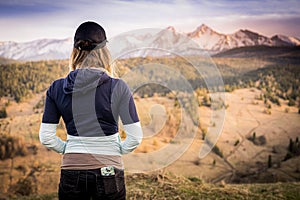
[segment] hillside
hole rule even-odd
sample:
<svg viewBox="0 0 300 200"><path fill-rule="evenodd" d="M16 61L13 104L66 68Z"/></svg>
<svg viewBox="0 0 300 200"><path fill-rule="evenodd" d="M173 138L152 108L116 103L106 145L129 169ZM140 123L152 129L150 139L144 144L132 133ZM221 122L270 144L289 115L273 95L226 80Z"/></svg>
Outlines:
<svg viewBox="0 0 300 200"><path fill-rule="evenodd" d="M11 59L3 57L0 56L0 65L3 64L8 64L13 63L18 61Z"/></svg>
<svg viewBox="0 0 300 200"><path fill-rule="evenodd" d="M124 157L127 175L129 195L132 199L148 198L167 199L202 199L211 198L238 199L242 197L264 199L297 199L300 176L299 144L300 126L299 103L300 91L299 82L300 70L296 55L286 54L278 54L279 60L276 56L260 58L256 57L248 58L214 57L213 60L220 71L225 85L225 100L214 100L206 87L205 82L194 67L181 57L161 58L154 57L121 59L116 62L124 79L136 90L134 96L145 136L141 145L133 154L133 161ZM41 199L55 196L59 175L61 156L41 145L38 138L38 133L42 115L46 87L55 79L64 76L67 72L67 61L42 61L6 64L1 65L1 96L0 107L3 115L0 121L0 195L15 197L46 194ZM210 131L222 125L222 131L216 145L208 155L202 158L199 157L200 149L207 144ZM178 156L171 162L162 162L158 159L168 154L141 162L141 158L160 152L168 148L172 149L171 154ZM193 88L192 96L185 91L181 81L183 77ZM60 123L56 133L65 140L66 136L64 124ZM193 142L181 153L177 147L186 142L186 138ZM141 171L146 170L147 174L134 174L132 167L143 167L143 165L151 168L140 168ZM191 57L200 64L207 64L207 60L200 57ZM199 125L194 135L189 135L194 125ZM181 141L177 136L180 129L184 133ZM159 174L153 173L158 165L161 170ZM191 116L191 120L184 120L186 114ZM226 115L220 115L218 111L225 111ZM151 84L142 84L149 79ZM195 97L196 101L191 102L191 96ZM120 126L120 134L124 136ZM21 93L20 88L27 92Z"/></svg>
<svg viewBox="0 0 300 200"><path fill-rule="evenodd" d="M299 57L300 55L300 46L289 47L287 46L250 46L246 47L241 47L235 48L218 53L212 56L218 58L218 57L237 58L259 58L278 57L276 56L285 57Z"/></svg>

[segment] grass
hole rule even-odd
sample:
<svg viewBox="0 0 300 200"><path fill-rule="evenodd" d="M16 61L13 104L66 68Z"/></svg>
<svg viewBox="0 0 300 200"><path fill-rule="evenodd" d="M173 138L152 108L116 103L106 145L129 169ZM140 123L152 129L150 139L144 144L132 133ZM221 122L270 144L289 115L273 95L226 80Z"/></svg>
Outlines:
<svg viewBox="0 0 300 200"><path fill-rule="evenodd" d="M186 178L181 176L177 176L173 174L163 174L155 173L153 174L127 174L126 178L127 190L127 200L152 199L158 200L169 199L177 199L204 200L208 199L231 200L249 200L253 199L258 200L295 200L300 199L300 182L290 183L253 184L215 184L205 183L198 177L190 177ZM38 195L34 195L27 197L17 197L11 199L26 200L52 200L57 199L57 194L53 193L52 194Z"/></svg>
<svg viewBox="0 0 300 200"><path fill-rule="evenodd" d="M260 200L291 199L300 199L300 183L283 183L261 184L214 184L204 183L197 177L191 177L187 178L183 177L179 177L171 174L164 175L160 174L144 175L146 174L135 175L127 176L127 183L128 199L225 199L231 200L250 199Z"/></svg>

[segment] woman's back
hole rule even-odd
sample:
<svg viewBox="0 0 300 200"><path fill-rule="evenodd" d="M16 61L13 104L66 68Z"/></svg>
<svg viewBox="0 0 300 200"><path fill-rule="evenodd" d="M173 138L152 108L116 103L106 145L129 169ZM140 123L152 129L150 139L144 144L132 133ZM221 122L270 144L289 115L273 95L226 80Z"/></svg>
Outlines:
<svg viewBox="0 0 300 200"><path fill-rule="evenodd" d="M59 153L64 154L61 167L61 177L59 187L59 199L83 199L92 197L94 199L106 199L110 197L114 199L125 199L124 166L120 155L132 152L140 143L142 139L142 131L132 95L129 88L125 82L120 79L113 78L109 75L111 62L109 52L105 45L106 43L106 36L103 28L99 25L93 22L86 22L79 26L74 37L74 46L70 61L71 71L66 78L56 80L51 85L47 91L45 106L42 122L40 129L40 139L42 143L49 148ZM62 116L65 123L67 131L67 141L62 141L56 134L56 128ZM121 141L118 126L118 119L121 118L126 135L125 141ZM85 189L80 187L86 185Z"/></svg>

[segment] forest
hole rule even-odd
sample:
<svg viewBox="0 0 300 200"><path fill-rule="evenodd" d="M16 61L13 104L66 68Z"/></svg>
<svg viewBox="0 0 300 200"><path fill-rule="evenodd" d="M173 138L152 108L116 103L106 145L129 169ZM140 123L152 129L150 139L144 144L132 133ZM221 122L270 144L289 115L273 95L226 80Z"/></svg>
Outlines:
<svg viewBox="0 0 300 200"><path fill-rule="evenodd" d="M45 91L51 82L58 78L66 75L68 71L68 61L40 61L38 62L17 62L8 64L4 64L0 65L0 72L1 70L0 79L0 97L10 97L17 102L23 101L21 100L29 97L33 94Z"/></svg>
<svg viewBox="0 0 300 200"><path fill-rule="evenodd" d="M300 61L291 56L285 57L241 58L230 58L214 57L209 61L200 57L194 57L187 59L180 57L166 57L162 58L158 57L131 58L114 61L114 66L120 77L125 79L136 93L141 97L150 97L157 93L164 96L171 92L186 92L187 89L184 84L188 84L195 91L199 89L207 92L199 92L205 97L209 92L201 71L194 66L196 64L202 66L201 70L213 63L220 72L224 85L224 91L230 92L236 89L241 88L255 87L263 91L264 95L263 98L279 105L278 98L289 100L289 106L299 105L300 89ZM18 102L29 97L33 94L45 91L51 82L58 78L66 76L68 72L68 60L61 60L57 61L19 62L0 64L0 97L9 97ZM5 116L5 110L1 109L1 116ZM215 75L209 75L210 79ZM182 82L183 79L188 82ZM193 60L192 64L189 60ZM143 85L140 83L148 83Z"/></svg>

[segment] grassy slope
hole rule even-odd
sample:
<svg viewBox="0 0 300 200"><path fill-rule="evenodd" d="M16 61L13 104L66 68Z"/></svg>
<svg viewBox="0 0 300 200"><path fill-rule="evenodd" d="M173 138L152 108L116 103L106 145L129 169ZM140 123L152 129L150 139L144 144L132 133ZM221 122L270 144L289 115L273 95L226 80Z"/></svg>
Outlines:
<svg viewBox="0 0 300 200"><path fill-rule="evenodd" d="M300 183L283 183L261 184L214 184L202 183L201 180L196 177L185 178L169 174L163 174L129 174L126 176L127 188L127 199L185 199L220 199L241 200L239 199L272 200L278 199L282 200L286 199L293 200L300 199ZM32 200L44 200L57 199L57 194L48 194L46 195L40 195L20 198L20 197L15 199Z"/></svg>

